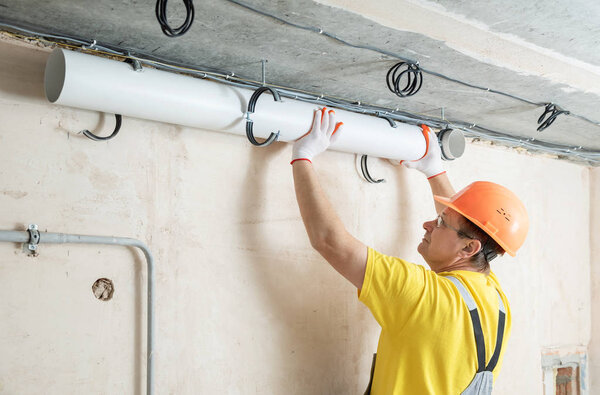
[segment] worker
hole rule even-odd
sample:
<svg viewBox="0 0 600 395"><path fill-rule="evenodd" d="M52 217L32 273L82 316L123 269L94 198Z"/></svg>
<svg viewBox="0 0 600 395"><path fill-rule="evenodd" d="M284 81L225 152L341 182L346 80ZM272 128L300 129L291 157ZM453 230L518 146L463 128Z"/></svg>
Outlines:
<svg viewBox="0 0 600 395"><path fill-rule="evenodd" d="M336 123L334 111L324 108L315 112L311 130L293 144L292 162L295 191L302 218L312 246L344 277L358 289L358 299L367 306L381 327L381 331L368 392L375 395L406 394L489 394L500 369L507 339L510 333L511 317L508 301L489 265L491 260L507 251L512 257L523 243L528 229L528 218L524 206L514 194L502 186L489 182L474 182L456 194L441 163L441 152L436 135L423 125L423 133L428 142L427 153L419 160L404 164L425 173L430 184L438 216L423 224L424 235L417 249L431 270L395 257L387 256L365 245L348 233L320 186L312 162L315 157L326 150L343 132L342 122Z"/></svg>

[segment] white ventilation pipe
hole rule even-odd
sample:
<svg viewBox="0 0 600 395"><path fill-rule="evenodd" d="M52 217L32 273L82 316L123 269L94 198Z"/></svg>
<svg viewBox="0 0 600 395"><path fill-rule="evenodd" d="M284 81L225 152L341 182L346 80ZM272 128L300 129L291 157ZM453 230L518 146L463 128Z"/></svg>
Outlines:
<svg viewBox="0 0 600 395"><path fill-rule="evenodd" d="M247 105L254 91L207 80L154 69L146 67L138 73L127 63L58 48L53 51L47 62L45 73L45 92L49 101L56 104L150 120L242 135L246 134ZM394 128L384 119L343 110L336 109L336 119L344 123L344 131L330 149L339 151L399 160L415 160L421 158L426 150L426 143L420 127L401 123ZM255 112L251 115L255 137L266 138L280 130L278 141L295 141L310 129L314 109L321 107L315 104L282 97L280 101L275 102L270 93L266 92L257 100Z"/></svg>

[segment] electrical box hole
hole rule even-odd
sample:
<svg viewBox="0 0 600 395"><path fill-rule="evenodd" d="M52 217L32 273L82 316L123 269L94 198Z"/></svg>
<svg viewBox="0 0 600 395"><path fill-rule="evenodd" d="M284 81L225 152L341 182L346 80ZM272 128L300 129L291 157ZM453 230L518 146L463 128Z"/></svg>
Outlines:
<svg viewBox="0 0 600 395"><path fill-rule="evenodd" d="M105 301L112 299L114 291L114 286L113 282L109 279L105 278L100 278L93 283L92 290L95 297L100 300Z"/></svg>

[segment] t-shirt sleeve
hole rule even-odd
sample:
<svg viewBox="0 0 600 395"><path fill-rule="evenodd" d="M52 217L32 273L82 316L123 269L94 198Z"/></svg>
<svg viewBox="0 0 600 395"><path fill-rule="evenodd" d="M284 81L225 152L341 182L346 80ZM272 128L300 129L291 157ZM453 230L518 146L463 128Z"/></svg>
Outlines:
<svg viewBox="0 0 600 395"><path fill-rule="evenodd" d="M427 275L428 270L423 267L398 258L383 255L369 247L366 270L362 288L358 292L359 300L367 306L382 328L388 329L401 326L416 308L422 299L428 282Z"/></svg>

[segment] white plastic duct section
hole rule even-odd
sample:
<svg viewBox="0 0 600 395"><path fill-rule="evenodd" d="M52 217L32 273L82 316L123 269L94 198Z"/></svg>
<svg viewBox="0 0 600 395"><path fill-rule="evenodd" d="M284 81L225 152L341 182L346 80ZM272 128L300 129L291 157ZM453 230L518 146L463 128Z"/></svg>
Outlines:
<svg viewBox="0 0 600 395"><path fill-rule="evenodd" d="M246 135L246 123L249 101L254 91L204 79L196 78L145 67L140 71L136 71L127 63L62 49L55 49L48 59L45 72L45 90L48 101L62 105L150 120L242 135ZM420 127L401 123L394 128L384 119L343 110L336 109L336 120L344 122L344 131L331 147L332 150L398 160L417 160L426 153L426 143ZM255 111L252 115L254 137L267 138L273 133L281 132L277 140L287 142L296 140L309 130L312 122L313 112L319 105L283 97L277 102L268 92L258 98ZM464 139L461 133L460 137L464 148Z"/></svg>

